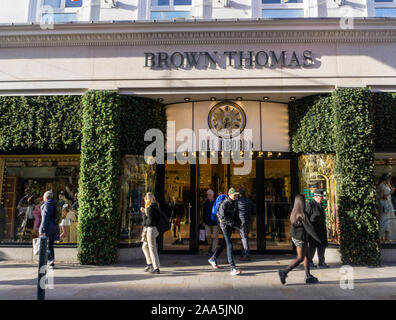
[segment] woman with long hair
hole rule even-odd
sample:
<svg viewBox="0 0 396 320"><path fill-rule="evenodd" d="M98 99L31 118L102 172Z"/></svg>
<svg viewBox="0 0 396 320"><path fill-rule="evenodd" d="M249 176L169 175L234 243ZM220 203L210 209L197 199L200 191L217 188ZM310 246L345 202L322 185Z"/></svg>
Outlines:
<svg viewBox="0 0 396 320"><path fill-rule="evenodd" d="M293 242L296 247L297 254L297 258L291 262L289 266L286 269L278 271L281 283L285 285L287 274L301 263L304 262L305 276L305 283L317 283L318 279L310 274L309 263L309 236L320 242L309 219L305 213L305 195L297 195L295 198L293 209L290 216L291 228L290 234Z"/></svg>
<svg viewBox="0 0 396 320"><path fill-rule="evenodd" d="M142 249L146 259L147 265L144 271L153 274L160 274L159 266L160 267L157 245L156 239L159 234L158 228L160 216L159 207L154 196L150 191L144 196L145 206L140 209L143 214L143 224L142 243L143 241Z"/></svg>

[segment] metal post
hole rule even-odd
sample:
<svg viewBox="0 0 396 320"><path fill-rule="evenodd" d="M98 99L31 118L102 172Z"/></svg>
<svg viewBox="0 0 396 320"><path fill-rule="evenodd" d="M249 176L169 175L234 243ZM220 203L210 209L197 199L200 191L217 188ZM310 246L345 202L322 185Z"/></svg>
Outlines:
<svg viewBox="0 0 396 320"><path fill-rule="evenodd" d="M48 253L47 246L48 238L46 237L40 237L40 248L39 255L38 272L37 293L37 300L45 300L45 293L46 279L47 263Z"/></svg>

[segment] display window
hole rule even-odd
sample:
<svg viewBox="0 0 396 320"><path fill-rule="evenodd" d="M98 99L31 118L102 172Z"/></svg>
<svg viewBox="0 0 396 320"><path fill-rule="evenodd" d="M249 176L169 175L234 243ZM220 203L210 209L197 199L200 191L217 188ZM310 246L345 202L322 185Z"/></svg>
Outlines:
<svg viewBox="0 0 396 320"><path fill-rule="evenodd" d="M375 156L375 171L377 195L377 208L379 224L379 234L380 242L384 244L396 243L396 220L395 216L396 210L396 194L395 190L396 184L396 153L377 153Z"/></svg>
<svg viewBox="0 0 396 320"><path fill-rule="evenodd" d="M124 157L122 164L121 189L120 207L121 213L121 222L120 243L131 245L140 243L142 230L142 225L143 219L139 208L144 207L144 197L145 193L150 192L154 193L155 191L156 174L155 165L150 165L146 163L143 156L128 155Z"/></svg>
<svg viewBox="0 0 396 320"><path fill-rule="evenodd" d="M313 198L314 189L323 189L325 196L322 202L326 215L326 220L329 242L339 243L339 221L337 212L336 201L335 161L335 154L310 154L306 155L301 155L298 160L300 189L302 194L305 196L307 203Z"/></svg>
<svg viewBox="0 0 396 320"><path fill-rule="evenodd" d="M78 218L78 188L80 159L79 155L51 155L47 156L0 156L0 170L3 183L1 187L1 204L4 209L4 217L0 221L0 243L32 243L32 238L37 237L41 219L41 206L43 202L43 196L46 191L53 191L57 210L57 219L60 226L61 238L58 243L73 244L78 242L77 226Z"/></svg>

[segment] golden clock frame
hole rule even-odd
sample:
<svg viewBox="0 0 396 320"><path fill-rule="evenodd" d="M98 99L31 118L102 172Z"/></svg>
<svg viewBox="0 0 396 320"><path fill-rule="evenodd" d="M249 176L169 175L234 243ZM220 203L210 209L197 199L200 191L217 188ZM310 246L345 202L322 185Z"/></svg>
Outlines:
<svg viewBox="0 0 396 320"><path fill-rule="evenodd" d="M231 105L237 109L238 109L243 118L243 124L240 129L239 134L241 134L244 130L246 126L246 121L247 121L245 112L242 108L241 106L234 102L229 100L224 100L214 105L211 109L208 115L208 126L211 131L218 137L221 138L226 138L222 136L221 136L215 128L211 125L211 121L210 120L213 115L213 114L216 109L225 105ZM230 135L229 139L231 139L233 135Z"/></svg>

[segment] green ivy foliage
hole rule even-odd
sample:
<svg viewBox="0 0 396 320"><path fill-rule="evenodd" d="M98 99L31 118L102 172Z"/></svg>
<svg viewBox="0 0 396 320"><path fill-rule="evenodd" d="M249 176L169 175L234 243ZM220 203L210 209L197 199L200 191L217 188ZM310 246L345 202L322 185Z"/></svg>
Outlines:
<svg viewBox="0 0 396 320"><path fill-rule="evenodd" d="M321 95L317 96L311 96L298 100L294 101L289 104L289 126L290 146L292 151L298 153L303 153L309 151L309 153L325 153L334 152L334 118L332 104L332 99L330 95Z"/></svg>
<svg viewBox="0 0 396 320"><path fill-rule="evenodd" d="M119 182L121 170L120 136L121 126L120 97L116 92L102 91L88 91L84 96L82 102L83 107L82 130L81 161L79 187L79 214L78 229L79 233L78 256L80 264L92 264L99 265L116 263L118 255L117 245L119 238L119 215L118 211L119 199Z"/></svg>
<svg viewBox="0 0 396 320"><path fill-rule="evenodd" d="M380 261L380 253L378 225L378 220L376 212L376 194L374 168L374 148L396 147L396 120L395 95L386 93L373 93L366 89L337 89L330 95L311 96L289 103L289 122L290 146L292 151L298 153L325 153L332 152L336 153L337 200L340 230L340 250L343 263L361 265L378 265Z"/></svg>
<svg viewBox="0 0 396 320"><path fill-rule="evenodd" d="M120 96L121 114L122 121L121 128L121 151L125 154L143 155L145 148L152 142L144 142L144 133L149 129L156 128L160 129L166 137L166 111L164 105L150 99L128 96Z"/></svg>
<svg viewBox="0 0 396 320"><path fill-rule="evenodd" d="M396 148L396 94L386 93L374 93L372 96L372 102L373 106L375 106L374 110L375 112L374 116L375 132L375 145L377 149Z"/></svg>
<svg viewBox="0 0 396 320"><path fill-rule="evenodd" d="M374 121L374 111L372 107L371 92L367 89L338 89L333 92L333 104L335 116L335 140L336 162L337 196L338 213L340 221L340 250L343 263L357 265L378 265L380 261L379 230L376 212L376 197L374 163L374 138L375 134Z"/></svg>
<svg viewBox="0 0 396 320"><path fill-rule="evenodd" d="M81 119L82 115L81 96L14 96L10 97L0 97L0 152L16 152L20 151L41 152L75 152L80 150L81 134Z"/></svg>

